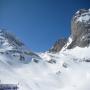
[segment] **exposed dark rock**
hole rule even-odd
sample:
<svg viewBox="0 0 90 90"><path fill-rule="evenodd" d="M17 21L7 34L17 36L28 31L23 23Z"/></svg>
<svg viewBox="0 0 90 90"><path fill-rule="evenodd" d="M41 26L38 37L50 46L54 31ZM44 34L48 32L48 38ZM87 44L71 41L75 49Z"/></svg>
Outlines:
<svg viewBox="0 0 90 90"><path fill-rule="evenodd" d="M90 62L90 59L86 59L88 60L83 60L86 62Z"/></svg>
<svg viewBox="0 0 90 90"><path fill-rule="evenodd" d="M25 57L21 55L20 56L20 61L25 61Z"/></svg>
<svg viewBox="0 0 90 90"><path fill-rule="evenodd" d="M66 68L68 67L68 64L64 63L63 62L63 67Z"/></svg>
<svg viewBox="0 0 90 90"><path fill-rule="evenodd" d="M47 62L49 63L53 63L51 64L56 63L56 60L52 59Z"/></svg>
<svg viewBox="0 0 90 90"><path fill-rule="evenodd" d="M71 49L77 46L82 47L88 47L90 44L90 9L86 10L84 9L80 9L80 10L76 12L71 21L71 34L72 42L67 48L67 49ZM53 52L55 53L60 51L66 43L67 41L68 40L64 38L62 39L61 39L57 41L56 42L53 47L48 51Z"/></svg>
<svg viewBox="0 0 90 90"><path fill-rule="evenodd" d="M62 38L57 41L55 43L51 49L48 51L53 52L55 53L60 51L66 43L67 41L67 39L66 38Z"/></svg>
<svg viewBox="0 0 90 90"><path fill-rule="evenodd" d="M34 59L32 60L36 63L39 63L39 60L38 59Z"/></svg>
<svg viewBox="0 0 90 90"><path fill-rule="evenodd" d="M84 47L89 46L90 42L90 10L80 9L82 10L80 10L77 12L75 14L72 19L71 24L71 36L73 41L72 42L68 47L68 49L74 48L75 46Z"/></svg>
<svg viewBox="0 0 90 90"><path fill-rule="evenodd" d="M0 90L18 90L18 86L14 84L0 84Z"/></svg>

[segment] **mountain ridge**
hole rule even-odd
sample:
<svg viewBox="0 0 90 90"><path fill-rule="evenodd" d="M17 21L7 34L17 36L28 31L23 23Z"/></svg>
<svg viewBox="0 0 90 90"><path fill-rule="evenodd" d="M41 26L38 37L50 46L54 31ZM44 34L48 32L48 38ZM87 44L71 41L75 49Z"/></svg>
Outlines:
<svg viewBox="0 0 90 90"><path fill-rule="evenodd" d="M82 47L88 47L90 43L90 9L86 10L87 9L81 9L75 13L72 18L71 23L71 33L70 37L72 38L72 42L67 48L67 49L71 49L77 46ZM65 44L67 43L68 39L66 40L65 38L65 41L63 37L63 41L62 43L62 38L60 39L56 42L55 43L51 49L49 50L53 52L54 52L58 53L57 52L61 51Z"/></svg>

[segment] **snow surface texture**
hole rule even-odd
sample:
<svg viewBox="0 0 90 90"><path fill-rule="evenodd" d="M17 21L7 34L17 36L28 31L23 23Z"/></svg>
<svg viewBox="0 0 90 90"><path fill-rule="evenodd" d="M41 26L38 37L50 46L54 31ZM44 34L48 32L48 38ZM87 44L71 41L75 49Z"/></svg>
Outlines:
<svg viewBox="0 0 90 90"><path fill-rule="evenodd" d="M90 90L90 84L89 86L90 80L90 63L85 61L85 60L90 59L89 50L90 52L90 47L83 48L77 47L73 49L69 50L66 49L65 47L66 47L72 42L71 38L69 38L69 41L66 46L64 47L60 53L54 54L46 52L44 53L38 53L38 55L43 59L38 61L40 62L37 63L32 60L31 62L27 64L21 63L17 63L17 60L16 60L10 56L8 56L0 54L0 77L1 83L13 84L18 84L19 89L17 90ZM52 60L53 59L57 62L55 63L49 63L48 61ZM8 62L9 60L9 64ZM11 61L11 65L10 63Z"/></svg>

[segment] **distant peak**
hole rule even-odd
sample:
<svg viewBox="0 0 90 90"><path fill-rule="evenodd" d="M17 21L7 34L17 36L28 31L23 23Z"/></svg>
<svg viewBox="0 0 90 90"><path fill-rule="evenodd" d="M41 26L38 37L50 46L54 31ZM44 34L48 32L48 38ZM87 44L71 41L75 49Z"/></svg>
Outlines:
<svg viewBox="0 0 90 90"><path fill-rule="evenodd" d="M8 46L17 47L21 47L25 45L20 41L13 35L5 30L1 29L0 30L0 46Z"/></svg>

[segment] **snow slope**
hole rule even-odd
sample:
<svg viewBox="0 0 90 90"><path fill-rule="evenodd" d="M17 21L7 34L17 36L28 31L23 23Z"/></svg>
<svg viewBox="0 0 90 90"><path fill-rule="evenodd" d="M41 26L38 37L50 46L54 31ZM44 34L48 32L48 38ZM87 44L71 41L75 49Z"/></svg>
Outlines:
<svg viewBox="0 0 90 90"><path fill-rule="evenodd" d="M18 61L10 56L8 56L0 54L0 77L1 83L16 84L17 84L19 88L18 90L90 90L90 84L89 86L90 80L90 63L85 61L86 60L90 58L89 54L90 48L90 47L87 47L83 48L77 47L73 49L69 50L64 47L61 52L55 54L47 52L43 53L38 53L38 54L42 59L39 60L39 62L34 62L32 58L32 61L26 64L25 63L17 62ZM53 62L47 62L54 59L57 62L51 63ZM69 41L67 45L69 45L70 42ZM71 39L70 40L71 42Z"/></svg>

